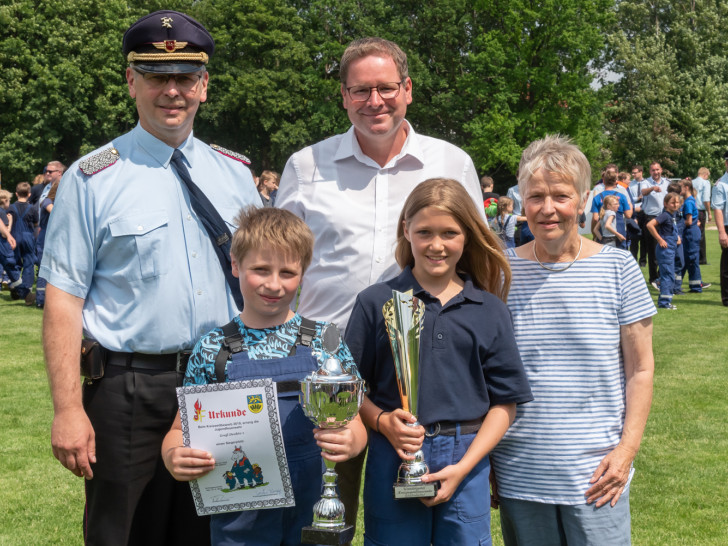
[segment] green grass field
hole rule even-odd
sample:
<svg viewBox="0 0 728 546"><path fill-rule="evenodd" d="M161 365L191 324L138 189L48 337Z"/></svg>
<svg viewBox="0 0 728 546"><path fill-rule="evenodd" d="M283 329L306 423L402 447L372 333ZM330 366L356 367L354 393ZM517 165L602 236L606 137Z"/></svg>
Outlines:
<svg viewBox="0 0 728 546"><path fill-rule="evenodd" d="M631 489L633 540L634 545L728 545L728 424L728 397L725 392L728 385L728 308L721 306L718 285L719 250L716 231L708 231L709 266L702 267L704 281L714 283L703 295L689 294L675 298L676 311L660 311L654 320L654 347L656 366L654 403L641 450L635 463L636 473ZM83 505L83 483L60 466L51 453L49 433L52 416L52 408L45 375L40 340L41 311L10 300L8 291L0 293L2 324L0 334L0 455L2 462L0 477L0 545L82 544L81 521ZM502 545L497 512L493 512L493 543ZM360 530L354 544L362 544Z"/></svg>

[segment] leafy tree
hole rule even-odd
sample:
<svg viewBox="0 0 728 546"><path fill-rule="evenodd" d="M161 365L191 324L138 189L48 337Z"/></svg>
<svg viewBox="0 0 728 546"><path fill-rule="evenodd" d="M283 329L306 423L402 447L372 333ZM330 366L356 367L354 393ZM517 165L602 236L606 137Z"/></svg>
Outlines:
<svg viewBox="0 0 728 546"><path fill-rule="evenodd" d="M728 112L728 59L725 55L721 23L728 15L728 0L686 0L675 2L652 0L651 2L623 1L618 3L618 26L609 40L615 71L623 77L614 86L614 100L606 129L613 137L611 149L616 160L624 164L657 160L674 176L695 176L700 166L708 166L714 172L722 171L722 154L728 146L728 137L722 127L722 122Z"/></svg>
<svg viewBox="0 0 728 546"><path fill-rule="evenodd" d="M121 53L123 32L141 14L158 9L160 2L127 2L119 0L13 0L0 6L0 25L4 29L0 41L0 161L6 186L12 186L19 181L31 179L50 159L58 159L67 164L135 125L136 113L129 96L124 76L126 64ZM175 5L185 6L192 2L179 2Z"/></svg>

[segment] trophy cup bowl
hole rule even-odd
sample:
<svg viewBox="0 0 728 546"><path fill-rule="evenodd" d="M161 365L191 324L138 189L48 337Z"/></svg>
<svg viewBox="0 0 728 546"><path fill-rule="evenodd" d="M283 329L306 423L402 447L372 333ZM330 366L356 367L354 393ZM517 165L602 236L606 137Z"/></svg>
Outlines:
<svg viewBox="0 0 728 546"><path fill-rule="evenodd" d="M396 378L403 409L416 417L418 408L419 372L419 354L420 336L424 323L425 305L417 298L413 296L412 290L401 292L393 290L393 298L387 301L382 309L389 338L396 372ZM430 472L421 449L413 454L414 460L402 460L398 470L397 480L393 486L394 499L417 498L430 498L436 496L439 486L438 482L423 483L421 477ZM408 426L419 426L419 422L407 423Z"/></svg>
<svg viewBox="0 0 728 546"><path fill-rule="evenodd" d="M347 373L343 370L340 361L329 357L322 368L312 373L301 381L300 401L305 414L318 428L330 429L343 427L355 417L362 403L364 394L364 381L355 374ZM345 509L336 491L337 475L334 469L336 463L324 458L326 469L323 475L323 491L321 499L314 505L313 524L302 530L302 543L309 544L339 545L351 542L354 532L353 526L345 524Z"/></svg>

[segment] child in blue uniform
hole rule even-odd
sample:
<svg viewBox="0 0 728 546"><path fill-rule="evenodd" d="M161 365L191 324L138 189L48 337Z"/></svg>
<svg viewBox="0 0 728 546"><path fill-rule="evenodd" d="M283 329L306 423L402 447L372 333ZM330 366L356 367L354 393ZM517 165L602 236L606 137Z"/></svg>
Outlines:
<svg viewBox="0 0 728 546"><path fill-rule="evenodd" d="M15 270L22 280L21 284L15 288L15 292L19 298L24 298L29 306L35 302L35 295L31 292L35 278L35 232L38 222L38 215L37 208L28 203L31 187L28 182L21 182L16 187L16 193L17 201L8 209L8 214L12 216L11 232L16 241L15 256Z"/></svg>
<svg viewBox="0 0 728 546"><path fill-rule="evenodd" d="M22 282L16 268L15 254L14 250L16 243L11 234L10 225L10 219L6 210L10 204L11 193L5 190L0 190L0 222L2 225L0 232L0 272L4 272L8 277L8 285L13 299L19 299L20 296L16 293L16 289Z"/></svg>
<svg viewBox="0 0 728 546"><path fill-rule="evenodd" d="M288 211L272 208L244 210L237 219L238 227L233 237L231 252L233 274L238 277L245 304L242 313L234 318L237 333L242 335L244 350L234 354L224 367L224 377L216 377L216 359L225 336L221 328L214 329L199 340L192 352L185 376L185 385L199 385L222 381L234 381L268 377L288 382L300 380L323 364L327 357L320 340L327 323L316 321L314 334L309 347L296 343L303 318L290 310L304 272L312 259L313 235L303 221ZM358 416L344 428L332 430L317 430L304 414L298 402L298 388L294 391L279 391L279 409L285 448L294 491L295 507L279 508L211 515L211 536L213 545L300 545L302 527L312 524L314 503L320 498L322 470L321 456L336 462L344 461L361 452L366 444L366 430ZM206 451L183 447L179 413L161 448L165 465L176 480L187 481L198 478L214 469L214 461ZM357 369L346 346L342 341L334 354L350 372Z"/></svg>
<svg viewBox="0 0 728 546"><path fill-rule="evenodd" d="M681 290L682 281L686 273L689 275L689 292L701 293L703 284L699 263L700 243L702 237L698 220L698 211L692 181L689 177L681 181L681 194L684 200L681 212L685 226L683 232L683 244L684 264L681 271L676 271L676 290Z"/></svg>
<svg viewBox="0 0 728 546"><path fill-rule="evenodd" d="M658 300L658 307L673 310L677 308L672 303L675 272L675 253L680 240L676 220L676 215L680 207L680 196L673 192L668 192L663 201L663 211L655 218L649 221L646 226L657 242L656 253L659 268L660 286L660 294Z"/></svg>
<svg viewBox="0 0 728 546"><path fill-rule="evenodd" d="M513 421L516 405L532 399L515 341L509 311L504 303L510 282L510 270L497 238L489 231L462 185L450 179L430 179L416 187L406 201L399 221L396 260L403 270L397 278L369 287L358 295L346 332L345 337L369 389L359 415L371 431L364 486L365 545L490 544L489 454ZM425 304L424 327L420 337L418 418L403 410L395 377L395 368L381 308L395 291L410 291ZM421 448L431 471L422 481L441 483L435 498L393 500L393 486L401 460ZM418 420L422 426L407 426Z"/></svg>

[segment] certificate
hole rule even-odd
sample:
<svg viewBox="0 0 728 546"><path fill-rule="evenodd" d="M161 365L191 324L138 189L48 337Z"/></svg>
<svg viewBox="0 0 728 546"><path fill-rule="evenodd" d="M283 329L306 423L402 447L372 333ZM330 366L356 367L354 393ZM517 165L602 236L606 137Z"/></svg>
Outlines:
<svg viewBox="0 0 728 546"><path fill-rule="evenodd" d="M215 468L203 477L189 482L198 515L294 506L293 490L283 442L279 417L276 386L271 378L234 382L176 388L185 446L210 452L215 460Z"/></svg>

